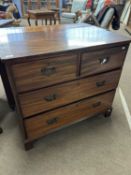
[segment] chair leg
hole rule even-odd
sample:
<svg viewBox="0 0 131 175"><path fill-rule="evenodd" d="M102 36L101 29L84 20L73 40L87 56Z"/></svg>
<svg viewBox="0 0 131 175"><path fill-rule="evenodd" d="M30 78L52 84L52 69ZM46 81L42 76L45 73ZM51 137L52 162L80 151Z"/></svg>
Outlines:
<svg viewBox="0 0 131 175"><path fill-rule="evenodd" d="M3 132L3 130L0 126L0 134L4 133Z"/></svg>

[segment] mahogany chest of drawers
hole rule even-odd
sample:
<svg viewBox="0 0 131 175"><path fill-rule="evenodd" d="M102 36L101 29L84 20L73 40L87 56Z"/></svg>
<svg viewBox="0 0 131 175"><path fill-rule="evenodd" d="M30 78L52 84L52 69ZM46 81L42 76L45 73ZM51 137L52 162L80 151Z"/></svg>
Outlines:
<svg viewBox="0 0 131 175"><path fill-rule="evenodd" d="M61 128L96 115L102 113L106 116L111 116L112 104L116 89L118 85L123 65L130 41L129 39L124 37L99 28L84 24L74 25L68 25L49 27L45 28L41 27L6 29L6 32L2 30L4 36L1 42L1 48L0 52L1 56L1 74L6 93L11 107L17 110L20 122L23 129L25 148L30 149L33 145L34 141L39 138Z"/></svg>

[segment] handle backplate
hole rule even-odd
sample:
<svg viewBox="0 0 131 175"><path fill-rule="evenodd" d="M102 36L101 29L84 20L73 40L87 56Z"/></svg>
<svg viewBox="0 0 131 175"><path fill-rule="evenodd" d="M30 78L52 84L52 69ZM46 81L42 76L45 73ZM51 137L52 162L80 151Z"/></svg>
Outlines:
<svg viewBox="0 0 131 175"><path fill-rule="evenodd" d="M49 125L52 125L58 122L58 118L52 118L54 119L50 119L45 122Z"/></svg>
<svg viewBox="0 0 131 175"><path fill-rule="evenodd" d="M92 105L93 108L95 108L101 105L101 102L99 101L93 104Z"/></svg>
<svg viewBox="0 0 131 175"><path fill-rule="evenodd" d="M45 101L50 102L56 100L57 96L56 94L52 94L50 95L49 95L45 97L44 96L44 100L47 100Z"/></svg>
<svg viewBox="0 0 131 175"><path fill-rule="evenodd" d="M100 87L105 85L106 81L104 80L102 81L96 82L96 87Z"/></svg>
<svg viewBox="0 0 131 175"><path fill-rule="evenodd" d="M45 67L41 69L41 73L46 76L49 76L55 73L56 73L56 68L53 66L49 66Z"/></svg>
<svg viewBox="0 0 131 175"><path fill-rule="evenodd" d="M109 61L109 57L105 57L103 58L99 58L100 65L101 64L107 64Z"/></svg>

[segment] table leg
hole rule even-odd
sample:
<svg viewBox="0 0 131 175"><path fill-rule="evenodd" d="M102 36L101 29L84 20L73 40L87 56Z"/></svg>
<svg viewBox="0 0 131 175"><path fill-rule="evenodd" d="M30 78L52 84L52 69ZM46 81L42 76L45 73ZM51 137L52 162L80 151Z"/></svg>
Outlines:
<svg viewBox="0 0 131 175"><path fill-rule="evenodd" d="M52 25L52 18L50 18L50 25Z"/></svg>
<svg viewBox="0 0 131 175"><path fill-rule="evenodd" d="M3 130L0 126L0 134L4 133L3 132Z"/></svg>
<svg viewBox="0 0 131 175"><path fill-rule="evenodd" d="M56 18L54 16L53 21L54 19L54 24L56 24Z"/></svg>
<svg viewBox="0 0 131 175"><path fill-rule="evenodd" d="M46 17L45 19L45 25L47 25L47 23L48 19Z"/></svg>
<svg viewBox="0 0 131 175"><path fill-rule="evenodd" d="M57 15L57 19L60 25L60 15L58 11L56 14Z"/></svg>
<svg viewBox="0 0 131 175"><path fill-rule="evenodd" d="M29 26L31 26L30 17L27 18Z"/></svg>
<svg viewBox="0 0 131 175"><path fill-rule="evenodd" d="M39 20L35 19L35 25L38 26L38 21Z"/></svg>
<svg viewBox="0 0 131 175"><path fill-rule="evenodd" d="M60 25L61 23L61 19L59 15L58 20Z"/></svg>

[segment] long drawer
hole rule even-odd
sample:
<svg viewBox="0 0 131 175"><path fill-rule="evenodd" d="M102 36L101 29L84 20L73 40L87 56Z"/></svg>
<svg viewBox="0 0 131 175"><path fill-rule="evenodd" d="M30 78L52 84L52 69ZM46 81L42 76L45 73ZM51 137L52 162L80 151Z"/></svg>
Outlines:
<svg viewBox="0 0 131 175"><path fill-rule="evenodd" d="M77 55L75 54L72 55L60 56L59 57L49 58L41 60L17 64L15 64L12 66L12 70L16 86L18 92L21 92L39 88L51 85L57 83L69 80L76 78L76 69Z"/></svg>
<svg viewBox="0 0 131 175"><path fill-rule="evenodd" d="M82 76L86 76L110 70L117 68L118 68L122 67L126 52L127 52L127 47L125 46L121 47L118 47L109 49L105 49L101 51L91 52L86 52L82 54L81 67L81 71L80 75Z"/></svg>
<svg viewBox="0 0 131 175"><path fill-rule="evenodd" d="M88 118L96 114L103 112L109 107L111 106L115 92L113 91L102 95L100 95L96 97L90 99L84 100L80 102L57 109L50 112L45 113L34 117L30 119L26 119L24 120L25 126L27 133L28 139L31 140L47 134L55 129L59 128L65 125L67 125L80 120L88 117Z"/></svg>
<svg viewBox="0 0 131 175"><path fill-rule="evenodd" d="M108 91L116 88L117 86L120 75L120 70L116 70L118 71L114 71L87 78L63 84L42 89L27 93L21 94L19 96L19 100L21 105L21 109L24 117L30 116L39 113L44 112L51 109L70 103L80 100L84 98L90 97L94 95Z"/></svg>

